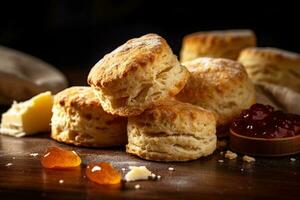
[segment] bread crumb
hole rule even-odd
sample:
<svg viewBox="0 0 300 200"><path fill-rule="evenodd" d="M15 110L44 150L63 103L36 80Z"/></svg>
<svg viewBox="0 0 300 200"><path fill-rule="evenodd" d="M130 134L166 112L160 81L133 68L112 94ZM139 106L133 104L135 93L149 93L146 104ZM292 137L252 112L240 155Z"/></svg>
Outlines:
<svg viewBox="0 0 300 200"><path fill-rule="evenodd" d="M243 157L243 161L248 162L248 163L255 162L255 158L247 155L244 155Z"/></svg>
<svg viewBox="0 0 300 200"><path fill-rule="evenodd" d="M6 166L8 167L12 165L12 163L7 163Z"/></svg>
<svg viewBox="0 0 300 200"><path fill-rule="evenodd" d="M160 180L161 178L161 176L159 175L157 175L157 179Z"/></svg>
<svg viewBox="0 0 300 200"><path fill-rule="evenodd" d="M176 170L172 167L169 167L168 169L169 171L173 171Z"/></svg>
<svg viewBox="0 0 300 200"><path fill-rule="evenodd" d="M35 157L39 155L38 153L32 153L29 155Z"/></svg>
<svg viewBox="0 0 300 200"><path fill-rule="evenodd" d="M142 187L138 184L136 184L135 187L135 189L140 189Z"/></svg>
<svg viewBox="0 0 300 200"><path fill-rule="evenodd" d="M227 150L225 154L225 158L227 158L231 160L234 159L235 159L239 156L237 154L231 151Z"/></svg>
<svg viewBox="0 0 300 200"><path fill-rule="evenodd" d="M153 179L157 178L156 177L156 176L153 172L151 175L152 180Z"/></svg>
<svg viewBox="0 0 300 200"><path fill-rule="evenodd" d="M64 183L64 180L61 179L60 181L59 179L59 183L62 184Z"/></svg>
<svg viewBox="0 0 300 200"><path fill-rule="evenodd" d="M223 163L224 161L225 160L220 160L222 159L218 160L219 163Z"/></svg>
<svg viewBox="0 0 300 200"><path fill-rule="evenodd" d="M125 175L125 180L128 181L145 180L147 180L149 176L150 178L151 176L151 171L150 171L144 166L129 166L130 171Z"/></svg>
<svg viewBox="0 0 300 200"><path fill-rule="evenodd" d="M13 157L12 157L13 160L17 158Z"/></svg>
<svg viewBox="0 0 300 200"><path fill-rule="evenodd" d="M297 160L294 158L290 158L290 161L295 162Z"/></svg>

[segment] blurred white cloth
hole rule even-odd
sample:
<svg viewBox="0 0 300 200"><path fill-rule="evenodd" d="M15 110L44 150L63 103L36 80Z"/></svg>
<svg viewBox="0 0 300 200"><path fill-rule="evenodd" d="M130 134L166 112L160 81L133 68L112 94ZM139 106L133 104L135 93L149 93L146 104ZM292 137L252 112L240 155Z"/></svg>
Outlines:
<svg viewBox="0 0 300 200"><path fill-rule="evenodd" d="M49 64L41 60L26 54L1 46L0 47L0 104L11 104L14 100L19 101L23 101L30 98L35 95L44 91L51 91L52 93L56 93L62 90L68 86L67 81L65 76L59 71Z"/></svg>
<svg viewBox="0 0 300 200"><path fill-rule="evenodd" d="M256 88L257 94L257 102L260 103L268 104L273 106L277 109L280 109L290 113L292 113L300 115L300 94L297 92L287 87L286 87L279 85L268 83L259 83Z"/></svg>

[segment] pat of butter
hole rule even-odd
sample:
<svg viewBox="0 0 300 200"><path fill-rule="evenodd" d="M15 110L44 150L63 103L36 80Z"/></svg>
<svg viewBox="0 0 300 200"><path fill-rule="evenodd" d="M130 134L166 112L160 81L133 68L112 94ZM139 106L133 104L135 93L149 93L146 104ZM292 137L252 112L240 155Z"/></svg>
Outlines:
<svg viewBox="0 0 300 200"><path fill-rule="evenodd" d="M21 103L14 102L10 109L6 112L2 114L1 126L0 131L1 134L9 135L17 137L21 137L27 135L31 135L36 133L50 130L50 123L52 115L53 95L52 97L51 92L48 91L37 95L28 100L24 102L19 102Z"/></svg>
<svg viewBox="0 0 300 200"><path fill-rule="evenodd" d="M145 180L147 180L149 176L151 176L152 173L144 166L138 166L140 167L134 166L130 166L129 169L131 169L125 176L125 180L128 181Z"/></svg>

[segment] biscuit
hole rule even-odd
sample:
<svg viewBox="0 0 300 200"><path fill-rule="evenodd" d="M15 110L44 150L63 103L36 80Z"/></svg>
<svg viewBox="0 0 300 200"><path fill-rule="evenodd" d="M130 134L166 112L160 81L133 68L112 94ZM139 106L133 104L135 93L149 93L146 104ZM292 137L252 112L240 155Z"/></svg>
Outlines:
<svg viewBox="0 0 300 200"><path fill-rule="evenodd" d="M226 131L226 127L232 120L234 118L238 116L242 110L248 108L255 103L255 88L248 76L243 66L239 63L228 59L218 58L199 58L194 60L182 63L190 72L190 78L184 89L176 96L178 100L200 106L214 112L217 120L218 129ZM218 131L217 131L217 135L226 134Z"/></svg>
<svg viewBox="0 0 300 200"><path fill-rule="evenodd" d="M259 83L270 83L288 87L296 92L300 92L300 54L294 53L279 49L273 48L247 48L241 52L238 61L242 63L245 67L246 71L248 72L249 76L254 82Z"/></svg>
<svg viewBox="0 0 300 200"><path fill-rule="evenodd" d="M205 57L226 58L236 60L241 50L248 47L256 46L256 37L253 31L249 30L225 30L223 31L219 31L199 32L195 33L185 36L183 40L182 49L180 53L180 61L183 62L195 59L201 57Z"/></svg>
<svg viewBox="0 0 300 200"><path fill-rule="evenodd" d="M94 88L104 110L107 112L121 116L135 116L140 114L147 108L159 101L175 95L183 88L188 79L189 75L188 70L180 64L176 57L167 43L163 38L155 34L148 34L141 37L132 39L128 41L110 53L104 56L91 70L88 77L88 83Z"/></svg>
<svg viewBox="0 0 300 200"><path fill-rule="evenodd" d="M127 143L127 136L126 132L127 126L127 119L122 117L112 115L105 112L102 108L97 97L95 95L92 88L88 87L71 87L55 95L53 109L52 108L53 115L51 121L51 131L52 129L51 137L57 141L81 146L96 147L103 147L123 145Z"/></svg>
<svg viewBox="0 0 300 200"><path fill-rule="evenodd" d="M216 124L214 116L212 112L190 104L181 102L174 100L160 102L160 103L146 110L139 116L128 118L128 143L126 147L126 151L147 160L160 161L185 161L197 159L200 157L212 154L216 147Z"/></svg>

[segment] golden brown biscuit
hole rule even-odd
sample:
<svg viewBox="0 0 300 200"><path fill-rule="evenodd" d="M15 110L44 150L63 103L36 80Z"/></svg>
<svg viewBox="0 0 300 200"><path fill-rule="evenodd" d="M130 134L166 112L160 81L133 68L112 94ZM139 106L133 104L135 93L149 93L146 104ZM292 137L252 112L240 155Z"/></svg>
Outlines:
<svg viewBox="0 0 300 200"><path fill-rule="evenodd" d="M184 161L193 160L213 153L216 148L216 123L213 113L197 106L173 100L162 102L148 109L140 115L135 117L130 117L128 120L128 144L126 147L127 152L148 160L161 161Z"/></svg>
<svg viewBox="0 0 300 200"><path fill-rule="evenodd" d="M104 112L98 100L95 96L92 88L88 87L71 87L55 95L53 109L52 108L53 115L51 121L51 128L52 130L51 137L60 142L68 143L80 146L101 147L116 146L126 144L127 140L126 132L127 126L127 119L122 117L112 115Z"/></svg>
<svg viewBox="0 0 300 200"><path fill-rule="evenodd" d="M286 86L295 91L300 93L300 54L294 53L279 49L273 48L247 48L241 52L238 61L242 63L245 67L246 71L248 72L249 76L254 82L261 83L265 82L270 83Z"/></svg>
<svg viewBox="0 0 300 200"><path fill-rule="evenodd" d="M249 30L226 30L222 31L218 31L200 32L195 33L185 36L183 40L182 49L180 53L180 58L181 62L192 60L201 57L207 57L224 58L233 59L233 60L237 59L240 52L243 48L249 47L256 46L256 37L253 31Z"/></svg>
<svg viewBox="0 0 300 200"><path fill-rule="evenodd" d="M171 96L175 96L184 86L187 81L189 74L187 69L180 64L165 40L161 37L155 34L148 34L141 37L132 39L127 42L112 52L104 56L91 70L88 77L88 82L95 90L104 110L110 113L122 116L135 116L141 113L156 102Z"/></svg>
<svg viewBox="0 0 300 200"><path fill-rule="evenodd" d="M216 58L200 58L183 63L190 72L190 78L184 89L176 96L178 100L200 106L206 109L213 111L216 115L217 123L219 129L226 129L226 125L232 121L232 119L240 114L241 110L249 108L253 104L255 103L255 89L244 68L240 63L228 59ZM216 134L225 134L220 132Z"/></svg>

